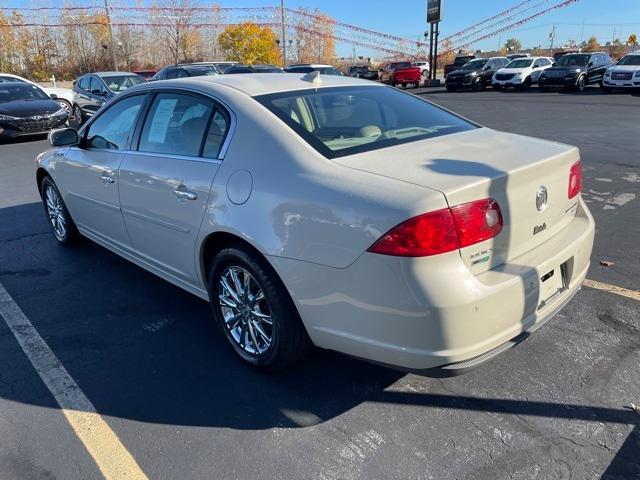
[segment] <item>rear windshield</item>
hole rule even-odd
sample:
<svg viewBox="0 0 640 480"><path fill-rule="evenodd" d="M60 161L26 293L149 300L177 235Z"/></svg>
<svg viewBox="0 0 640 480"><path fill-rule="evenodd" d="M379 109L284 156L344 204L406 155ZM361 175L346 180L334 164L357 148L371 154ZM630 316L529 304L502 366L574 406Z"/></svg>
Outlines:
<svg viewBox="0 0 640 480"><path fill-rule="evenodd" d="M254 98L277 116L320 153L328 158L335 158L391 146L478 128L473 124L418 97L390 87L362 86L358 87L333 87L286 92L258 96Z"/></svg>
<svg viewBox="0 0 640 480"><path fill-rule="evenodd" d="M400 62L396 63L392 63L390 66L394 69L403 69L412 68L412 64L409 62Z"/></svg>

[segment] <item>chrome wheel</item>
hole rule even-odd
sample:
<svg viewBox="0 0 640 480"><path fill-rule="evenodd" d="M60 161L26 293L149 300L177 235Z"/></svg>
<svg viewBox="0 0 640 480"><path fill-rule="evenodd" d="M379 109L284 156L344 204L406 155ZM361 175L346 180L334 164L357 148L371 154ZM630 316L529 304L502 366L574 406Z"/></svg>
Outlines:
<svg viewBox="0 0 640 480"><path fill-rule="evenodd" d="M56 190L51 185L47 185L45 192L45 202L48 215L56 237L60 240L64 240L67 233L67 223L63 204Z"/></svg>
<svg viewBox="0 0 640 480"><path fill-rule="evenodd" d="M232 338L243 351L256 356L262 354L270 348L273 342L273 322L270 308L263 290L254 277L246 269L236 266L228 266L219 277L219 303L224 321L224 326Z"/></svg>
<svg viewBox="0 0 640 480"><path fill-rule="evenodd" d="M63 100L58 100L56 103L66 111L69 116L70 116L72 112L71 105L67 102Z"/></svg>

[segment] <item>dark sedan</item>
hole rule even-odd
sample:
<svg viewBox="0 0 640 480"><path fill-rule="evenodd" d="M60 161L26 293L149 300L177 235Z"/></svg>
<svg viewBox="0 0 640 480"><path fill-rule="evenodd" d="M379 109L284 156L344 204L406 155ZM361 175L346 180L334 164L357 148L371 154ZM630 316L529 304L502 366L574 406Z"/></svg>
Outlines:
<svg viewBox="0 0 640 480"><path fill-rule="evenodd" d="M594 53L574 54L567 54L560 57L552 67L546 70L541 74L538 82L541 89L545 90L551 87L571 88L577 91L583 91L586 85L593 84L602 84L605 72L612 64L611 58L607 53L601 52Z"/></svg>
<svg viewBox="0 0 640 480"><path fill-rule="evenodd" d="M54 101L37 86L23 82L7 82L0 84L0 141L25 136L43 134L50 130L64 126L68 118L68 112Z"/></svg>

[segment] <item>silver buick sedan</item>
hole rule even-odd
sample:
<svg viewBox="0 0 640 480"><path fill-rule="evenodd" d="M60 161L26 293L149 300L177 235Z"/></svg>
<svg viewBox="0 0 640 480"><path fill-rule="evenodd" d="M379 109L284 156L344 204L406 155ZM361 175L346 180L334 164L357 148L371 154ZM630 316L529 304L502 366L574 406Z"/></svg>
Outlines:
<svg viewBox="0 0 640 480"><path fill-rule="evenodd" d="M419 371L438 367L457 372L479 364L520 341L558 312L578 291L588 270L594 235L594 222L581 196L582 171L576 147L495 131L475 124L418 97L387 86L347 77L312 74L258 74L191 78L155 82L132 87L99 110L81 130L63 129L50 133L52 148L37 157L37 183L55 239L67 247L86 237L172 283L210 302L214 318L235 352L247 363L269 370L283 368L300 358L312 345L406 370Z"/></svg>

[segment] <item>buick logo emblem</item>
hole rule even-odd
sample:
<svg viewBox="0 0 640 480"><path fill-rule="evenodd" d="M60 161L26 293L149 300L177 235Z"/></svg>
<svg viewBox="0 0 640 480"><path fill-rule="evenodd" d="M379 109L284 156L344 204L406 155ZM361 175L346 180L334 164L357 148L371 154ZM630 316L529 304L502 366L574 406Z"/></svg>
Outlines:
<svg viewBox="0 0 640 480"><path fill-rule="evenodd" d="M548 194L547 190L545 186L540 186L537 191L536 196L536 207L538 211L542 212L547 206L548 198Z"/></svg>

